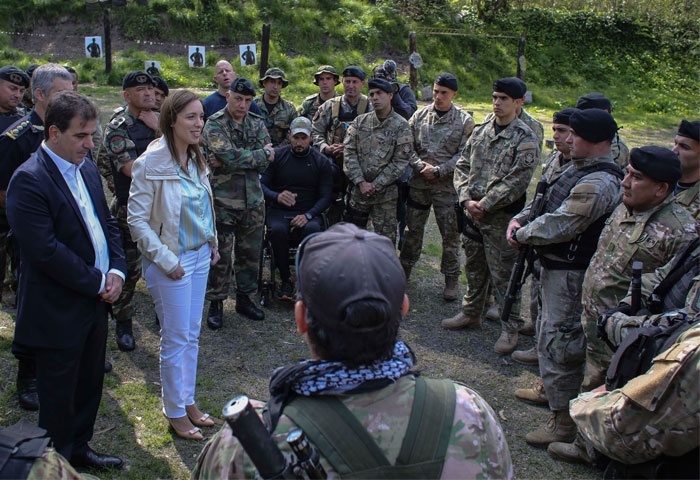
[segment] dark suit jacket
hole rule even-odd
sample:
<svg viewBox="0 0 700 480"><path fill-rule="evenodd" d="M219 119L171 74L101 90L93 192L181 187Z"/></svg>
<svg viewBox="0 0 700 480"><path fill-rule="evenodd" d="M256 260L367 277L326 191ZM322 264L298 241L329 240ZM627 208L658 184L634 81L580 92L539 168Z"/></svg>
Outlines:
<svg viewBox="0 0 700 480"><path fill-rule="evenodd" d="M7 197L7 217L20 245L21 255L18 297L18 309L15 332L15 342L31 347L54 348L65 348L77 345L94 322L106 321L107 305L99 300L98 292L103 275L95 266L95 253L89 232L74 198L59 170L43 148L39 148L27 161L18 168L9 185ZM98 170L92 162L86 161L80 170L106 238L109 250L110 266L126 273L126 265L116 221L109 212L103 191Z"/></svg>

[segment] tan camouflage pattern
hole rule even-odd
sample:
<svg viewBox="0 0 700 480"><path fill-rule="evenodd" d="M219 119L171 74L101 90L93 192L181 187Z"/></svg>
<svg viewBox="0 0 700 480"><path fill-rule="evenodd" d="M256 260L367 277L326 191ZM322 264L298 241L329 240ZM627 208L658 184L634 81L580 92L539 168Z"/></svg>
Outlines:
<svg viewBox="0 0 700 480"><path fill-rule="evenodd" d="M142 257L137 245L133 240L131 234L127 221L126 205L117 208L117 203L113 202L111 206L111 213L116 218L122 241L122 247L124 251L127 269L125 279L120 296L112 305L112 316L118 324L122 324L131 321L133 317L133 311L132 300L135 293L136 285L141 277L142 263Z"/></svg>
<svg viewBox="0 0 700 480"><path fill-rule="evenodd" d="M680 193L676 197L676 201L687 210L696 221L696 230L700 236L700 181L698 181L690 188Z"/></svg>
<svg viewBox="0 0 700 480"><path fill-rule="evenodd" d="M610 392L584 393L570 403L570 412L581 433L593 447L607 456L626 464L636 464L652 460L661 455L680 456L698 447L699 439L698 435L700 412L700 324L696 324L681 335L673 346L656 357L652 366L646 373L633 379L622 388Z"/></svg>
<svg viewBox="0 0 700 480"><path fill-rule="evenodd" d="M406 168L413 149L412 144L413 140L408 122L396 112L392 110L388 117L380 121L375 112L360 115L351 123L344 141L344 172L350 183L348 201L351 208L368 213L376 232L389 238L395 243L396 235L396 204L398 196L398 189L396 182ZM376 193L369 197L362 196L358 184L364 180L375 185Z"/></svg>
<svg viewBox="0 0 700 480"><path fill-rule="evenodd" d="M613 159L617 166L624 170L629 163L630 152L629 148L624 141L620 137L617 133L615 137L611 143L611 148L613 156Z"/></svg>
<svg viewBox="0 0 700 480"><path fill-rule="evenodd" d="M522 108L518 118L526 124L530 128L537 138L539 142L538 145L541 151L544 140L544 128L543 124L533 117ZM492 111L484 119L483 123L487 123L492 121L495 117Z"/></svg>
<svg viewBox="0 0 700 480"><path fill-rule="evenodd" d="M316 113L320 107L326 101L322 101L319 94L317 93L306 97L297 111L298 111L298 116L308 118L309 120L313 120ZM340 95L336 92L334 92L334 98Z"/></svg>
<svg viewBox="0 0 700 480"><path fill-rule="evenodd" d="M323 152L326 147L332 144L343 143L346 134L349 127L349 123L346 124L333 117L332 107L334 102L341 102L340 110L349 109L353 109L345 95L342 95L323 103L319 108L312 122L312 130L313 144L319 151ZM365 95L361 95L357 103L367 103L366 113L372 112L372 107L368 99Z"/></svg>
<svg viewBox="0 0 700 480"><path fill-rule="evenodd" d="M258 174L263 172L269 164L263 147L270 142L270 137L262 119L254 114L246 114L242 125L233 120L226 107L210 116L204 127L202 137L207 154L212 154L224 165L219 168L212 168L213 174L211 181L212 190L215 198L215 216L219 225L235 225L234 211L254 208L262 204L264 200Z"/></svg>
<svg viewBox="0 0 700 480"><path fill-rule="evenodd" d="M634 261L643 261L643 272L650 272L668 262L696 236L695 221L686 210L676 203L674 195L670 195L663 202L647 211L633 215L624 204L620 204L607 221L600 238L597 249L586 272L583 287L583 310L582 320L587 341L586 368L586 376L583 386L584 390L592 389L603 383L604 378L612 353L607 345L596 337L596 324L598 316L604 312L617 306L626 295L632 275L632 265Z"/></svg>
<svg viewBox="0 0 700 480"><path fill-rule="evenodd" d="M122 106L114 110L109 122L103 133L102 146L98 154L97 165L101 172L109 170L110 179L112 173L111 168L110 159L114 161L117 172L127 164L134 161L138 156L136 152L136 146L129 136L127 129L128 126L132 126L136 120L127 107Z"/></svg>
<svg viewBox="0 0 700 480"><path fill-rule="evenodd" d="M513 264L517 257L517 251L509 246L506 239L506 228L513 214L503 210L519 200L525 193L539 159L539 148L536 137L529 127L517 118L496 136L493 122L480 124L475 127L455 167L454 184L461 205L471 200L480 202L486 213L481 221L471 219L483 235L483 243L461 236L466 258L467 289L462 302L463 314L480 317L486 303L489 280L493 284L497 303L502 304ZM516 332L523 326L520 317L520 298L515 303L508 321L503 324L505 331Z"/></svg>
<svg viewBox="0 0 700 480"><path fill-rule="evenodd" d="M441 479L472 478L488 478L513 479L514 474L509 449L503 431L493 410L476 392L462 385L455 384L457 397L452 430L441 475ZM414 397L415 379L411 376L405 376L386 388L373 392L341 397L344 403L371 435L391 464L395 464L406 432ZM198 458L192 473L192 479L229 478L256 478L257 472L226 424L207 444ZM283 414L273 436L282 452L291 453L284 439L295 426L288 417ZM323 456L320 461L330 477L338 474Z"/></svg>
<svg viewBox="0 0 700 480"><path fill-rule="evenodd" d="M66 459L52 448L47 448L43 456L35 460L26 480L44 480L48 479L57 480L77 480L91 478L95 478L91 476L83 476L74 469Z"/></svg>
<svg viewBox="0 0 700 480"><path fill-rule="evenodd" d="M291 122L299 115L294 105L290 102L280 97L278 101L274 106L271 111L267 111L267 106L262 96L254 99L262 112L262 116L274 147L280 147L289 144L289 134Z"/></svg>

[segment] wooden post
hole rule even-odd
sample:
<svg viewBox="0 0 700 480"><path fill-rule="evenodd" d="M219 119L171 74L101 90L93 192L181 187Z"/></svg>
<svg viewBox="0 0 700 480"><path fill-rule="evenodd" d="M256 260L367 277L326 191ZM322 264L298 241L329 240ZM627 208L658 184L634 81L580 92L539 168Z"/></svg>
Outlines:
<svg viewBox="0 0 700 480"><path fill-rule="evenodd" d="M269 42L270 40L270 24L263 24L261 47L260 66L260 70L259 74L261 79L264 76L265 72L268 68Z"/></svg>
<svg viewBox="0 0 700 480"><path fill-rule="evenodd" d="M416 91L417 83L417 71L413 64L409 61L409 85L411 90ZM409 32L409 55L416 52L417 46L417 38L415 32Z"/></svg>
<svg viewBox="0 0 700 480"><path fill-rule="evenodd" d="M517 72L516 77L522 80L524 75L525 67L525 56L524 54L526 37L524 33L520 38L518 47L517 68Z"/></svg>
<svg viewBox="0 0 700 480"><path fill-rule="evenodd" d="M112 67L111 37L111 32L110 9L105 7L103 14L104 30L104 36L103 51L105 59L105 73L110 74Z"/></svg>

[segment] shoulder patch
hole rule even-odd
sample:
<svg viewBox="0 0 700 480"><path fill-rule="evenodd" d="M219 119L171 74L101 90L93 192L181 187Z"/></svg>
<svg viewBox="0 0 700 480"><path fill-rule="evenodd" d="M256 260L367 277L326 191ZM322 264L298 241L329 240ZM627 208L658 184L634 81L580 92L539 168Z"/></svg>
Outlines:
<svg viewBox="0 0 700 480"><path fill-rule="evenodd" d="M117 129L126 122L126 120L125 116L116 116L108 125L108 127L113 130Z"/></svg>
<svg viewBox="0 0 700 480"><path fill-rule="evenodd" d="M8 131L4 134L13 140L16 140L20 136L27 131L31 129L32 124L28 121L22 122L14 128Z"/></svg>
<svg viewBox="0 0 700 480"><path fill-rule="evenodd" d="M108 135L105 141L106 146L110 153L117 155L123 153L126 149L126 140L124 136L120 134L115 132Z"/></svg>
<svg viewBox="0 0 700 480"><path fill-rule="evenodd" d="M118 107L113 110L113 114L116 115L118 115L122 113L126 110L125 106L121 105L123 106Z"/></svg>

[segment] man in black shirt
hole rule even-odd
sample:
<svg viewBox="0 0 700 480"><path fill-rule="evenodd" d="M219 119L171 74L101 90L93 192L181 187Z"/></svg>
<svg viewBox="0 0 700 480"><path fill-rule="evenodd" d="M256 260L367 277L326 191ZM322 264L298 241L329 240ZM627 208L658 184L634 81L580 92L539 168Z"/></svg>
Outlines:
<svg viewBox="0 0 700 480"><path fill-rule="evenodd" d="M312 141L311 131L312 127L311 121L304 117L298 117L292 121L289 134L290 144L275 150L275 160L262 175L261 184L268 207L266 214L266 225L276 265L280 272L281 284L278 294L280 299L293 300L293 288L290 277L289 258L290 237L300 241L308 235L322 230L323 226L321 214L330 205L332 194L332 169L330 161L315 149L310 148Z"/></svg>

